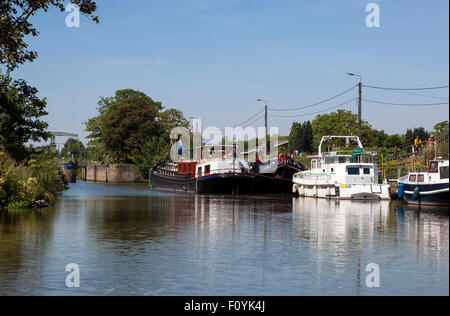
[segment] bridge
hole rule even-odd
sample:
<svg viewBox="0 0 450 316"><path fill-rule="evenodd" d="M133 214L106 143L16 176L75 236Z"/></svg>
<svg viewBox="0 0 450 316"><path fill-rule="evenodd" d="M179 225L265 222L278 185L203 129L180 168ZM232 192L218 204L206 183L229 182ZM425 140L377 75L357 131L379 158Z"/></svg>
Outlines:
<svg viewBox="0 0 450 316"><path fill-rule="evenodd" d="M51 132L52 135L56 137L71 137L78 138L78 134L75 134L63 132Z"/></svg>

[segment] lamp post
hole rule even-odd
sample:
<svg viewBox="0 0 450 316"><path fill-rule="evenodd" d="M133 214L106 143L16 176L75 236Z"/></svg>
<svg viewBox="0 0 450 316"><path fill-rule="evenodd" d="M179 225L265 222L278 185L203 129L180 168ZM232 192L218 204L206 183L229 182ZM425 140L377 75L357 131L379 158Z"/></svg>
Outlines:
<svg viewBox="0 0 450 316"><path fill-rule="evenodd" d="M268 104L266 100L262 99L257 99L256 101L260 102L264 102L265 104L265 143L266 153L265 152L266 156L268 152L268 117Z"/></svg>
<svg viewBox="0 0 450 316"><path fill-rule="evenodd" d="M356 76L360 78L360 81L358 85L359 89L358 108L358 135L361 140L362 128L362 76L357 74L351 73L347 73L347 75L352 76Z"/></svg>

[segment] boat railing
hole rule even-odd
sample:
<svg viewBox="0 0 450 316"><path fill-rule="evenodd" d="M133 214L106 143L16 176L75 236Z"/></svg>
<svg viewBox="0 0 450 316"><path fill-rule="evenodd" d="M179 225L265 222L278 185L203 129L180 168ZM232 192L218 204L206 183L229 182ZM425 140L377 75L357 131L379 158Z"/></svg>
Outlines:
<svg viewBox="0 0 450 316"><path fill-rule="evenodd" d="M333 157L340 156L351 157L356 152L352 151L348 150L349 151L336 151L326 152L322 152L322 157ZM365 156L376 156L377 154L377 152L373 151L364 151L360 152L360 155Z"/></svg>
<svg viewBox="0 0 450 316"><path fill-rule="evenodd" d="M320 182L325 183L331 183L331 179L332 179L331 175L327 174L315 174L302 172L297 174L293 176L298 179L308 180L315 181L316 183Z"/></svg>
<svg viewBox="0 0 450 316"><path fill-rule="evenodd" d="M200 177L217 174L241 173L245 173L247 172L240 169L242 168L237 167L233 169L228 168L224 169L212 169L207 172L205 171L200 172L197 176Z"/></svg>

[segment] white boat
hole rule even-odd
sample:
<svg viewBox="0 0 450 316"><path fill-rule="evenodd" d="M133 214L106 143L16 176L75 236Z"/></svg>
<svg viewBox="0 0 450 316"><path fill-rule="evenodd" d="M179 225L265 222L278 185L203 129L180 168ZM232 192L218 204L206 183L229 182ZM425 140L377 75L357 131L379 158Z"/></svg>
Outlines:
<svg viewBox="0 0 450 316"><path fill-rule="evenodd" d="M379 184L377 165L375 161L376 156L376 152L364 151L361 141L358 136L324 136L319 144L318 156L312 157L310 170L299 172L294 175L293 180L293 192L298 194L303 197L363 200L390 200L390 187L387 183ZM346 149L323 152L322 148L325 143L330 141L343 142L345 139ZM355 150L347 149L352 143L356 143L357 147Z"/></svg>
<svg viewBox="0 0 450 316"><path fill-rule="evenodd" d="M399 184L398 195L399 199L404 199L407 203L425 205L449 205L449 160L445 160L438 158L430 162L427 172L413 172L397 180Z"/></svg>

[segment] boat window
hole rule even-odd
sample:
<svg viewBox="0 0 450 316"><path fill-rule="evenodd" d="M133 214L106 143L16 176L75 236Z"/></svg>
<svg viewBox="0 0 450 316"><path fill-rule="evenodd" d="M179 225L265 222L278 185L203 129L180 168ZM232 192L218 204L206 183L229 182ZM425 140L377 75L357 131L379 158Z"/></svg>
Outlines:
<svg viewBox="0 0 450 316"><path fill-rule="evenodd" d="M411 182L416 182L417 180L417 175L413 174L414 175L410 175L409 180Z"/></svg>
<svg viewBox="0 0 450 316"><path fill-rule="evenodd" d="M429 173L437 173L439 172L438 165L439 163L436 161L430 163L430 168Z"/></svg>
<svg viewBox="0 0 450 316"><path fill-rule="evenodd" d="M418 178L418 182L424 182L425 180L425 176L423 175L419 175Z"/></svg>
<svg viewBox="0 0 450 316"><path fill-rule="evenodd" d="M449 166L445 166L440 168L440 178L443 179L449 179Z"/></svg>
<svg viewBox="0 0 450 316"><path fill-rule="evenodd" d="M365 175L370 175L370 168L364 168L364 170L363 170Z"/></svg>
<svg viewBox="0 0 450 316"><path fill-rule="evenodd" d="M197 176L201 176L202 172L202 167L199 167L198 170L197 174L199 175Z"/></svg>
<svg viewBox="0 0 450 316"><path fill-rule="evenodd" d="M205 167L205 175L209 175L210 173L210 165L206 166Z"/></svg>
<svg viewBox="0 0 450 316"><path fill-rule="evenodd" d="M347 170L348 174L351 175L359 175L360 173L360 169L356 167L349 167Z"/></svg>
<svg viewBox="0 0 450 316"><path fill-rule="evenodd" d="M346 163L346 158L344 157L339 157L339 163L341 164L342 163Z"/></svg>

